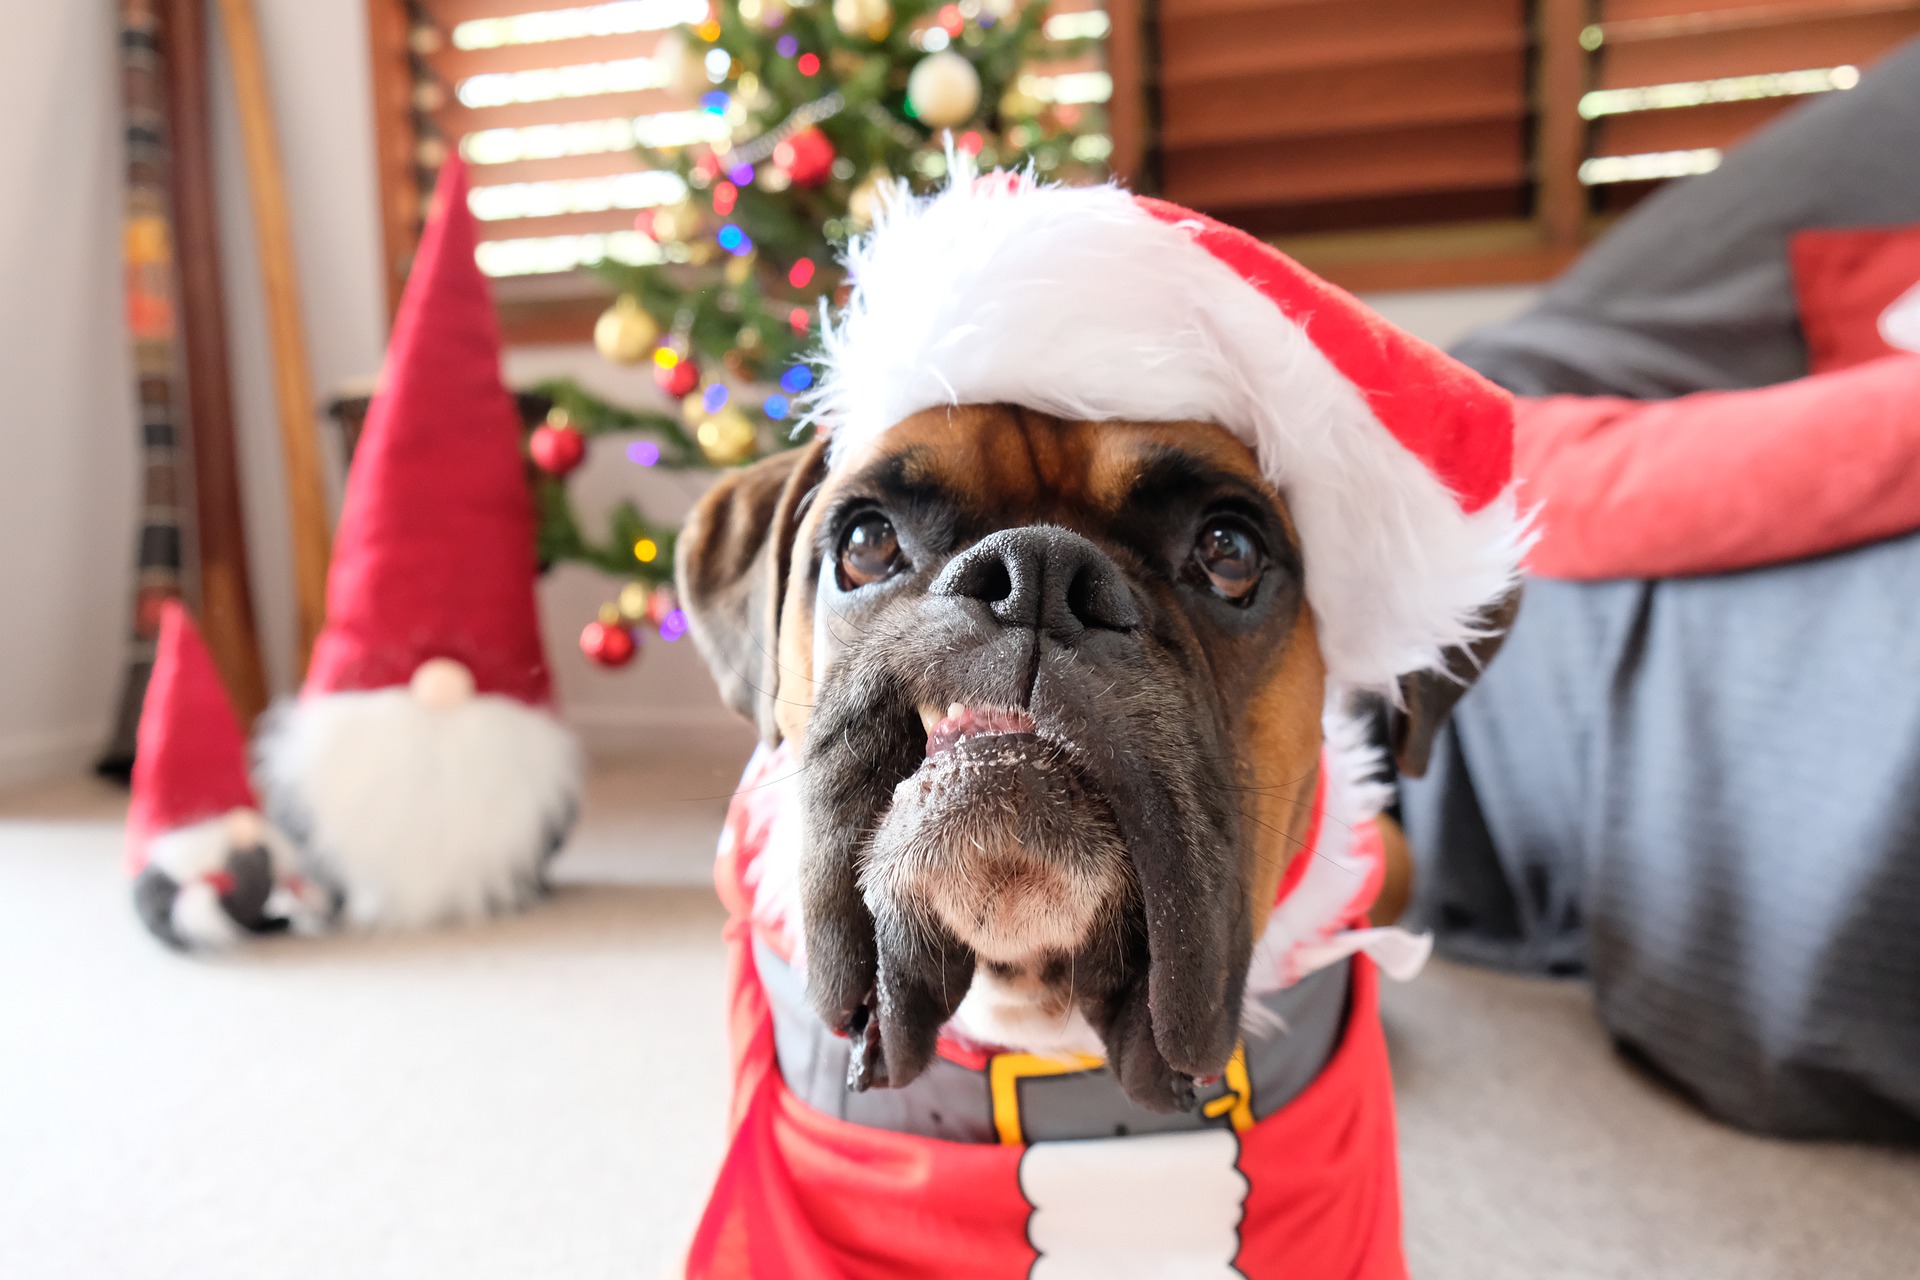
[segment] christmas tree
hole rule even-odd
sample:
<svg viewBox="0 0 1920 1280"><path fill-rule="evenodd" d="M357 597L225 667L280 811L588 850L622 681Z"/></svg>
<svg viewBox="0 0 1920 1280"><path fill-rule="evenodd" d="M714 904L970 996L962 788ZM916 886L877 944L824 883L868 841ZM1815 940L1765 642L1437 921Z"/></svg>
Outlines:
<svg viewBox="0 0 1920 1280"><path fill-rule="evenodd" d="M647 168L679 177L685 198L640 213L636 226L654 248L645 265L605 263L599 268L619 294L595 327L595 346L611 362L650 365L657 384L680 408L672 414L606 404L565 379L538 387L554 408L528 442L535 465L542 563L583 561L627 582L580 637L584 652L609 667L632 660L643 624L674 640L686 627L669 587L676 529L649 521L631 502L616 508L599 540L582 528L565 484L595 435L633 434L626 457L642 466L685 468L738 465L806 438L794 425L813 378L806 354L842 282L837 253L899 191L930 188L945 178L950 148L976 157L981 168L1030 166L1040 178L1073 182L1101 179L1109 146L1101 107L1111 86L1092 58L1108 20L1099 10L1053 14L1044 2L911 0L739 0L718 6L698 25L667 33L655 54L682 91L699 93L701 137L680 145L643 147Z"/></svg>

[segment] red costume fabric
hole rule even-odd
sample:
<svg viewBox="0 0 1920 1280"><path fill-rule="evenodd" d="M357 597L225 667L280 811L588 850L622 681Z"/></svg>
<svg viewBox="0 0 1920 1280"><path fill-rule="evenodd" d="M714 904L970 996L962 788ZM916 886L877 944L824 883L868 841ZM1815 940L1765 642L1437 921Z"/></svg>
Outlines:
<svg viewBox="0 0 1920 1280"><path fill-rule="evenodd" d="M156 653L139 725L128 820L127 871L135 875L147 865L147 844L156 836L241 808L254 808L256 802L248 775L246 741L215 664L189 614L178 600L163 604Z"/></svg>
<svg viewBox="0 0 1920 1280"><path fill-rule="evenodd" d="M1238 1144L1232 1162L1243 1187L1230 1260L1190 1273L1277 1280L1404 1280L1393 1105L1385 1046L1377 1013L1377 973L1365 955L1354 956L1351 1007L1342 1042L1319 1076L1294 1100L1246 1129L1018 1145L954 1143L854 1124L818 1112L789 1092L779 1072L769 1002L756 972L752 945L755 868L771 824L763 780L751 769L729 811L715 882L728 909L729 993L734 1082L731 1143L688 1256L687 1280L1017 1280L1102 1275L1101 1264L1053 1244L1076 1228L1125 1234L1127 1227L1106 1197L1130 1144L1150 1158L1165 1149L1146 1145L1174 1138ZM1042 1156L1094 1154L1079 1202L1062 1204L1057 1174L1044 1200L1036 1190ZM1179 1170L1146 1158L1131 1189L1174 1193Z"/></svg>
<svg viewBox="0 0 1920 1280"><path fill-rule="evenodd" d="M521 451L519 410L500 377L500 335L487 284L475 261L475 236L464 165L455 157L445 164L395 324L382 377L353 460L329 574L326 625L315 646L303 692L310 695L405 685L423 660L454 658L471 670L478 693L502 694L536 706L550 702L550 678L538 629L535 599L534 512Z"/></svg>

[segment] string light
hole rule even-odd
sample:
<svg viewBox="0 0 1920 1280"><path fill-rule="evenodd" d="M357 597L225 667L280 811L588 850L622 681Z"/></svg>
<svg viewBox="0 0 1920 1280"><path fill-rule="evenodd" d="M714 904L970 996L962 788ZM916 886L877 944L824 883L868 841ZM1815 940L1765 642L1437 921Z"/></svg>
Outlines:
<svg viewBox="0 0 1920 1280"><path fill-rule="evenodd" d="M801 74L806 77L813 77L819 72L821 65L819 57L810 52L800 56L797 60L796 65Z"/></svg>
<svg viewBox="0 0 1920 1280"><path fill-rule="evenodd" d="M633 544L633 554L636 560L641 563L651 563L658 557L659 551L658 544L650 538L642 537Z"/></svg>
<svg viewBox="0 0 1920 1280"><path fill-rule="evenodd" d="M812 370L807 365L795 365L786 370L779 379L781 388L791 394L796 394L805 390L812 386L814 380Z"/></svg>
<svg viewBox="0 0 1920 1280"><path fill-rule="evenodd" d="M651 467L659 463L660 453L658 445L650 441L637 441L629 444L626 449L626 457L632 462L643 467Z"/></svg>
<svg viewBox="0 0 1920 1280"><path fill-rule="evenodd" d="M784 396L775 394L768 396L763 405L763 410L768 417L777 421L786 419L790 412L790 401Z"/></svg>
<svg viewBox="0 0 1920 1280"><path fill-rule="evenodd" d="M727 172L729 179L737 185L743 187L751 184L754 180L755 170L751 164L742 163L732 166Z"/></svg>
<svg viewBox="0 0 1920 1280"><path fill-rule="evenodd" d="M722 227L716 236L716 241L723 250L735 256L743 256L752 251L753 247L751 240L740 228L731 224Z"/></svg>
<svg viewBox="0 0 1920 1280"><path fill-rule="evenodd" d="M789 323L796 333L803 334L808 332L810 325L810 315L804 307L794 307L789 315Z"/></svg>
<svg viewBox="0 0 1920 1280"><path fill-rule="evenodd" d="M717 413L727 402L729 398L729 390L725 385L716 383L705 389L702 398L702 406L705 412L709 414Z"/></svg>
<svg viewBox="0 0 1920 1280"><path fill-rule="evenodd" d="M680 353L669 347L663 346L656 349L654 353L654 362L659 369L666 370L673 370L681 361Z"/></svg>
<svg viewBox="0 0 1920 1280"><path fill-rule="evenodd" d="M796 36L789 34L781 37L776 43L776 51L781 57L792 58L797 54L799 46Z"/></svg>
<svg viewBox="0 0 1920 1280"><path fill-rule="evenodd" d="M794 263L789 272L788 276L789 284L796 289L806 287L813 278L815 273L815 264L809 259L803 258Z"/></svg>
<svg viewBox="0 0 1920 1280"><path fill-rule="evenodd" d="M658 629L661 640L670 643L676 641L684 635L688 628L686 616L683 610L676 608L667 613L661 620Z"/></svg>
<svg viewBox="0 0 1920 1280"><path fill-rule="evenodd" d="M724 217L732 213L737 202L738 190L731 182L722 182L715 185L712 195L712 204L715 214Z"/></svg>

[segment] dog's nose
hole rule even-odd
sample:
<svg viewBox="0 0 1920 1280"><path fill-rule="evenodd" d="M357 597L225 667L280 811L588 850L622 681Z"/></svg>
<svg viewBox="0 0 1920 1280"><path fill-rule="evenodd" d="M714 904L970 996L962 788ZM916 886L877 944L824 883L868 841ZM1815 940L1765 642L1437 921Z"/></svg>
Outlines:
<svg viewBox="0 0 1920 1280"><path fill-rule="evenodd" d="M1085 537L1055 526L1028 526L994 533L952 559L929 589L933 594L979 600L1003 625L1043 630L1068 641L1087 629L1128 630L1140 624L1139 608L1116 563Z"/></svg>

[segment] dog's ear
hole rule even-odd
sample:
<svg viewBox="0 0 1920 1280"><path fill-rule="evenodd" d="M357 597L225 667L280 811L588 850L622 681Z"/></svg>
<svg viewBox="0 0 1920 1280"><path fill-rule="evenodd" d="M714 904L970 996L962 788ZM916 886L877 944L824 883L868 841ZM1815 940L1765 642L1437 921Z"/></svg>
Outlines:
<svg viewBox="0 0 1920 1280"><path fill-rule="evenodd" d="M1387 714L1389 743L1399 774L1420 778L1427 770L1434 738L1452 710L1499 649L1520 608L1523 587L1517 585L1482 615L1483 634L1472 643L1447 650L1444 671L1419 671L1400 678L1401 707L1389 707Z"/></svg>
<svg viewBox="0 0 1920 1280"><path fill-rule="evenodd" d="M697 648L709 666L728 706L755 724L766 743L777 743L781 737L775 716L779 688L778 623L794 540L808 494L824 477L826 444L819 439L798 448L785 450L723 476L697 504L676 541L676 585Z"/></svg>

